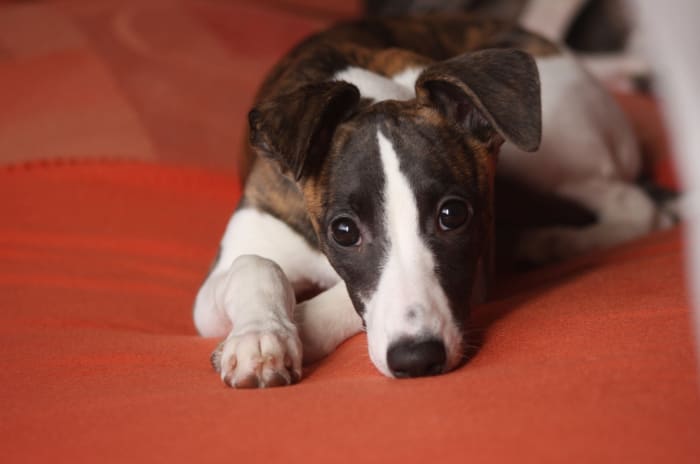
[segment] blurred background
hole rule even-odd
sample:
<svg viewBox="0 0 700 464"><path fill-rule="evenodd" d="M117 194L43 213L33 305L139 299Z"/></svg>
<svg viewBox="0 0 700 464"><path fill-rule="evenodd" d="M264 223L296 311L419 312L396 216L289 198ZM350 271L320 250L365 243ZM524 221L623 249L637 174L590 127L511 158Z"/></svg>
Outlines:
<svg viewBox="0 0 700 464"><path fill-rule="evenodd" d="M0 1L0 151L0 163L7 164L43 159L110 157L170 162L227 170L235 169L235 156L242 146L246 115L260 81L276 60L300 39L339 20L363 16L395 14L408 11L467 11L520 22L551 37L563 40L580 52L613 90L634 118L652 169L657 169L661 183L675 184L668 165L655 163L667 145L654 100L645 97L652 84L648 63L640 52L634 25L620 1L547 1L543 7L516 0L477 1L423 0L406 1L240 0L104 0ZM616 56L620 63L610 65Z"/></svg>

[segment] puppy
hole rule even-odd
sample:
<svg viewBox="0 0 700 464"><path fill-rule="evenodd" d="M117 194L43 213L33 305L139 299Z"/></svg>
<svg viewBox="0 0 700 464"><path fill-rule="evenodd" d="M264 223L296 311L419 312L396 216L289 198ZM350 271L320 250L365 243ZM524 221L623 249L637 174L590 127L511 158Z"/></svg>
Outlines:
<svg viewBox="0 0 700 464"><path fill-rule="evenodd" d="M496 163L500 151L499 179L559 200L562 212L582 211L586 221L567 213L525 233L515 249L521 258L539 263L627 240L660 226L658 207L633 183L640 166L635 140L619 109L568 53L544 39L507 24L455 15L365 20L340 25L305 40L282 59L263 84L249 118L250 151L255 157L241 200L223 235L219 256L196 298L194 323L202 336L226 338L212 355L212 363L228 386L242 388L288 385L302 378L301 362L313 362L332 352L343 340L365 329L371 361L382 374L397 378L433 375L451 371L463 361L465 324L470 306L483 300L494 262ZM519 211L543 211L520 196L511 199Z"/></svg>

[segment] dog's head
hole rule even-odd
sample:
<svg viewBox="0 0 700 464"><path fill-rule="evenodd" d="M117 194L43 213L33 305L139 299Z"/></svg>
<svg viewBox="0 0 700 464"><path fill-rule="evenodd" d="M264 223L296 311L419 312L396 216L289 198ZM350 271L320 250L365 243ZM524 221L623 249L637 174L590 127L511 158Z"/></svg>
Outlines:
<svg viewBox="0 0 700 464"><path fill-rule="evenodd" d="M485 50L454 58L425 68L418 76L407 98L368 102L355 85L337 80L304 86L293 93L260 103L250 114L251 143L259 154L277 163L281 171L298 182L322 250L345 283L352 300L367 329L370 357L379 370L387 375L398 377L438 374L457 367L463 357L463 327L478 274L490 267L493 226L493 184L496 154L504 139L529 152L538 148L541 130L539 81L534 59L517 50Z"/></svg>

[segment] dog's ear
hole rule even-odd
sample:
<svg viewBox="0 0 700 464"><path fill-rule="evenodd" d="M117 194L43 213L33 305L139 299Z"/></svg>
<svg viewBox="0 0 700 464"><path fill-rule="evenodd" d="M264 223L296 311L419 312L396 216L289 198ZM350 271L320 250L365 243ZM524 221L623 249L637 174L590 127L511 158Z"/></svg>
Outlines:
<svg viewBox="0 0 700 464"><path fill-rule="evenodd" d="M259 154L276 162L282 173L298 181L314 172L320 165L329 148L336 127L357 107L360 97L358 88L346 82L331 81L303 86L291 93L261 102L249 113L250 135L250 143Z"/></svg>
<svg viewBox="0 0 700 464"><path fill-rule="evenodd" d="M421 73L416 82L416 94L420 103L436 106L443 115L461 126L489 145L495 151L505 139L524 151L535 151L539 146L541 135L541 112L539 75L533 58L527 53L512 49L489 49L459 56L430 66Z"/></svg>

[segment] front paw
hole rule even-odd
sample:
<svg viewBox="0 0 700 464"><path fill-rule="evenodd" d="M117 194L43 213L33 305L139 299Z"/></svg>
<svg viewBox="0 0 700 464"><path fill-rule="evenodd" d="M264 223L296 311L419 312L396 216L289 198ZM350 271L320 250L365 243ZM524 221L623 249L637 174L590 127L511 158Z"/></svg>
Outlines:
<svg viewBox="0 0 700 464"><path fill-rule="evenodd" d="M214 368L220 375L225 384L233 388L263 388L289 385L298 381L301 377L302 345L296 328L292 323L286 324L276 322L261 324L251 327L243 327L238 330L234 329L212 354L211 361Z"/></svg>

